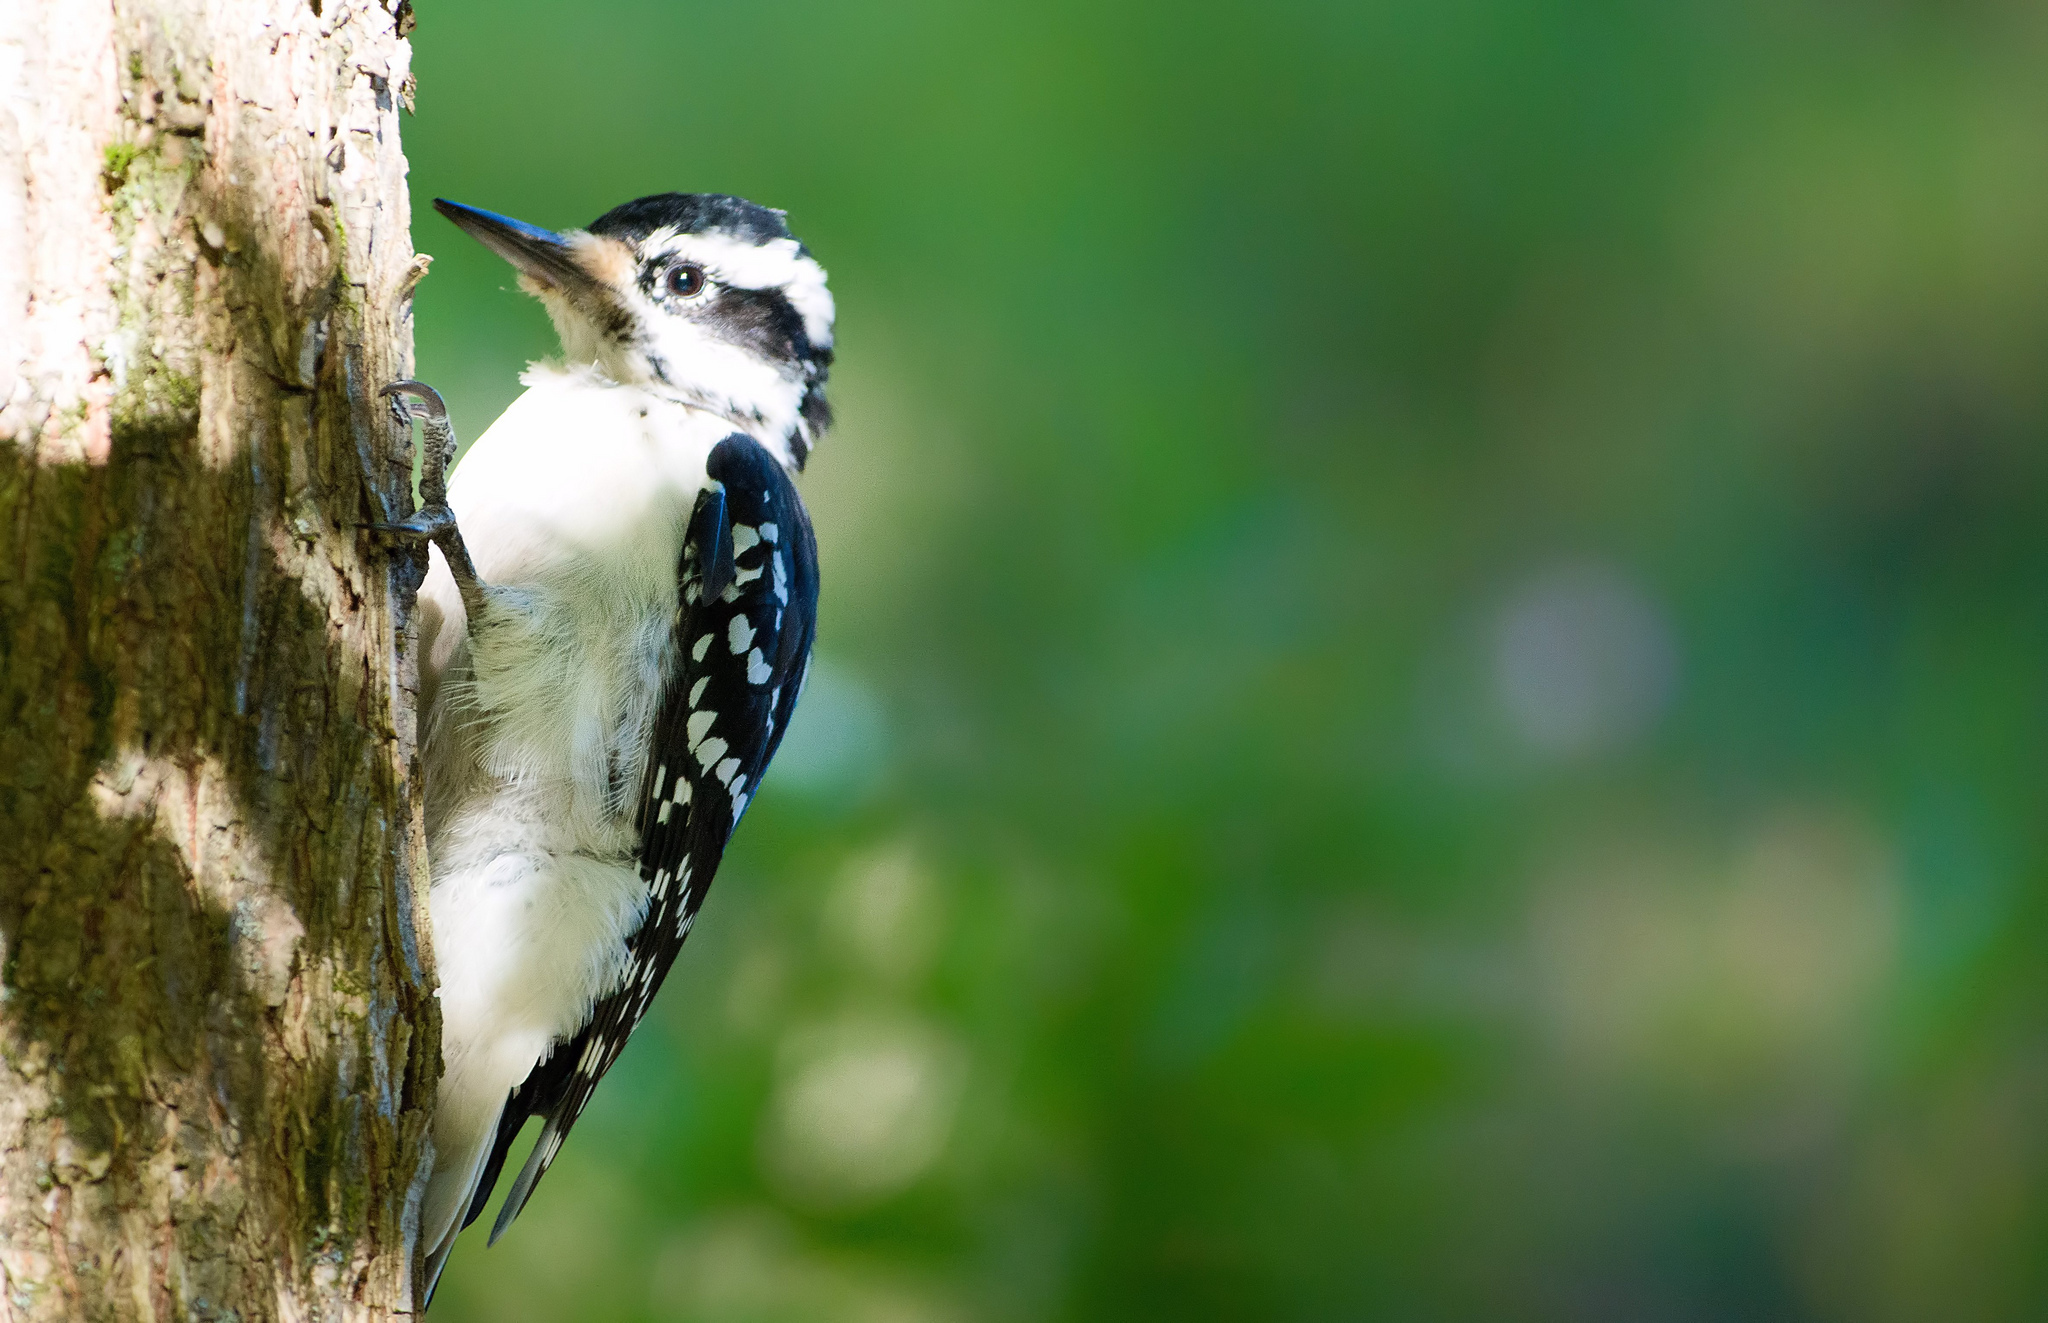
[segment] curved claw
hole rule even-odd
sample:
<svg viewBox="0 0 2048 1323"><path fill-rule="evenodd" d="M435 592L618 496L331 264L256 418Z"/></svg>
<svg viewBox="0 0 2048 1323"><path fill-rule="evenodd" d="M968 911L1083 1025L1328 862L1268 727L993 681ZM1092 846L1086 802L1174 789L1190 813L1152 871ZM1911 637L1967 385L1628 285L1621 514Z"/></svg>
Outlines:
<svg viewBox="0 0 2048 1323"><path fill-rule="evenodd" d="M446 469L453 462L459 446L441 394L432 387L414 379L400 379L380 389L379 396L391 400L395 418L400 427L408 429L415 420L421 424L425 443L420 474L420 488L423 499L430 505L444 505ZM421 401L417 410L405 403L401 396Z"/></svg>
<svg viewBox="0 0 2048 1323"><path fill-rule="evenodd" d="M400 394L411 396L424 403L432 415L446 419L447 412L444 400L434 388L420 381L411 379L401 379L388 384L379 391L380 397L389 397Z"/></svg>
<svg viewBox="0 0 2048 1323"><path fill-rule="evenodd" d="M379 534L415 540L432 540L458 529L452 510L444 505L429 505L406 519L394 522L373 522L360 525L364 529Z"/></svg>

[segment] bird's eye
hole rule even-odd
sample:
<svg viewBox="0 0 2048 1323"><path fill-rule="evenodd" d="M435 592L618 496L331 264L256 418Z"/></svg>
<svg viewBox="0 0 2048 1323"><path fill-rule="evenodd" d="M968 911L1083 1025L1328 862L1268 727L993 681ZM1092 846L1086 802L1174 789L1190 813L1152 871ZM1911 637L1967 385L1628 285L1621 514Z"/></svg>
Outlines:
<svg viewBox="0 0 2048 1323"><path fill-rule="evenodd" d="M691 297L701 292L706 282L706 275L703 268L693 263L683 263L672 268L666 277L667 291L678 297Z"/></svg>

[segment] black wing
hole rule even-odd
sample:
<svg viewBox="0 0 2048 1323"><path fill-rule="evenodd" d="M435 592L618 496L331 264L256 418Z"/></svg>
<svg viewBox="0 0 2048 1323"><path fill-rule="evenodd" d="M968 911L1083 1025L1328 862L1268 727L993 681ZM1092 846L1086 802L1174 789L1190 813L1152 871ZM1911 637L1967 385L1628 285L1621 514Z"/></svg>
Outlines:
<svg viewBox="0 0 2048 1323"><path fill-rule="evenodd" d="M706 467L715 484L697 500L678 568L680 587L673 663L654 728L639 809L641 877L650 890L646 918L630 942L630 969L618 989L598 1002L587 1026L540 1063L507 1102L493 1150L463 1225L478 1218L527 1117L543 1116L544 1130L501 1207L491 1238L493 1244L518 1215L601 1079L652 1001L690 929L727 844L791 718L808 668L814 634L818 578L815 540L807 513L782 466L753 438L734 433L713 448Z"/></svg>

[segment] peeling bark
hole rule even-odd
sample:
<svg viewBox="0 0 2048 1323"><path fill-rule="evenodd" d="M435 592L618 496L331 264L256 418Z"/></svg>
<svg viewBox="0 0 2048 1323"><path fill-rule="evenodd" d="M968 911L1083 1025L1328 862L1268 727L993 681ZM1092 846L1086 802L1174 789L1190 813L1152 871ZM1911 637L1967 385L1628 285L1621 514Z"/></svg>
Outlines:
<svg viewBox="0 0 2048 1323"><path fill-rule="evenodd" d="M410 290L417 278L396 112L411 86L404 0L0 0L0 437L0 896L0 1320L389 1319L412 1311L411 1227L426 1170L426 1116L440 1060L423 913L424 869L406 613L425 560L372 545L360 526L411 510L409 444L375 390L411 370Z"/></svg>

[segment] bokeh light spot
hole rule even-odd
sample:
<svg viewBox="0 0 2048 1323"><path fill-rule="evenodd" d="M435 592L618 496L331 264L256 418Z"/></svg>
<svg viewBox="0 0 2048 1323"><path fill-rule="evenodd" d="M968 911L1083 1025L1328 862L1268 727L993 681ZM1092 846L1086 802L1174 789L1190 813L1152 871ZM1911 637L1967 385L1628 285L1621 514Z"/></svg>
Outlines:
<svg viewBox="0 0 2048 1323"><path fill-rule="evenodd" d="M1675 637L1663 611L1627 574L1609 563L1590 561L1560 564L1538 571L1510 590L1492 630L1495 694L1514 731L1535 751L1563 760L1629 747L1647 733L1671 701L1678 677L1679 655Z"/></svg>

